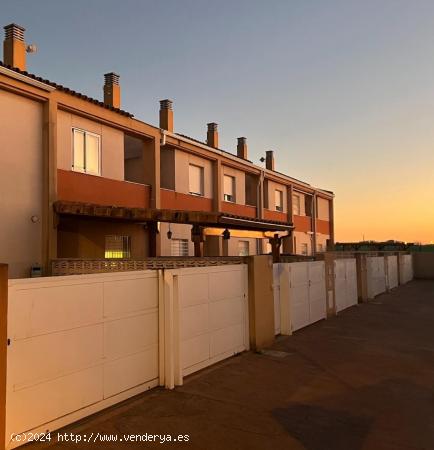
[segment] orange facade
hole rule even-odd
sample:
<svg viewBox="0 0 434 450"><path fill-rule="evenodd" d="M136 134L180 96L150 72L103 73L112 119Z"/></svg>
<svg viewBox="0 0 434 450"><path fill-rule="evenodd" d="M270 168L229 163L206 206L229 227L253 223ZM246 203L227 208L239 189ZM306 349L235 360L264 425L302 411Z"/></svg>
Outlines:
<svg viewBox="0 0 434 450"><path fill-rule="evenodd" d="M312 231L312 227L311 218L310 216L300 216L294 215L293 218L293 222L296 230L302 232L307 232Z"/></svg>
<svg viewBox="0 0 434 450"><path fill-rule="evenodd" d="M257 218L257 208L253 206L236 204L236 203L227 202L223 201L220 208L222 212L245 217L253 218Z"/></svg>
<svg viewBox="0 0 434 450"><path fill-rule="evenodd" d="M135 208L148 208L150 205L150 186L124 181L115 180L71 171L67 171L58 169L57 173L58 193L58 200L79 202L112 206L121 206Z"/></svg>
<svg viewBox="0 0 434 450"><path fill-rule="evenodd" d="M212 199L193 195L185 194L170 190L165 189L161 189L161 209L181 210L192 211L200 211L211 212L213 209L213 203Z"/></svg>

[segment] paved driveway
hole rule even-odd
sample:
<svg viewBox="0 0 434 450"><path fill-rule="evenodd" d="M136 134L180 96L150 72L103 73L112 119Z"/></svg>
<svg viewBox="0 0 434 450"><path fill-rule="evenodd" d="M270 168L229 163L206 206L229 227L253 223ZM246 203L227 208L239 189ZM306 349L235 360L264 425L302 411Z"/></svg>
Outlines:
<svg viewBox="0 0 434 450"><path fill-rule="evenodd" d="M63 430L71 436L117 435L118 442L77 443L72 442L52 443L48 448L59 449L177 448L196 449L242 449L373 450L434 449L434 282L415 281L389 294L384 294L371 303L351 308L335 318L320 322L289 337L279 338L271 350L262 354L246 353L187 378L184 386L171 391L157 389L93 416ZM172 436L188 435L189 442L164 443L125 442L124 434L142 435L146 433ZM32 449L47 448L39 444L28 447Z"/></svg>

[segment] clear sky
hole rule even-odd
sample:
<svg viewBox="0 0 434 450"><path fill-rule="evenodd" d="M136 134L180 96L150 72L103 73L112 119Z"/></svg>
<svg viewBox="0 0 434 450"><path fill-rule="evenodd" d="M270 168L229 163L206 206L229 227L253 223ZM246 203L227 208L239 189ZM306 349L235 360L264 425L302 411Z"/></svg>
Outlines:
<svg viewBox="0 0 434 450"><path fill-rule="evenodd" d="M0 14L3 24L15 22L26 27L26 42L38 44L39 52L28 57L28 70L94 97L102 98L103 73L114 70L121 75L122 107L146 122L158 125L158 99L174 99L175 131L205 140L207 121L219 122L220 147L235 152L237 136L248 137L250 159L257 163L266 150L275 149L277 170L336 193L335 212L337 240L386 239L429 242L434 240L434 3L430 0L280 0L200 0L73 0L2 0Z"/></svg>

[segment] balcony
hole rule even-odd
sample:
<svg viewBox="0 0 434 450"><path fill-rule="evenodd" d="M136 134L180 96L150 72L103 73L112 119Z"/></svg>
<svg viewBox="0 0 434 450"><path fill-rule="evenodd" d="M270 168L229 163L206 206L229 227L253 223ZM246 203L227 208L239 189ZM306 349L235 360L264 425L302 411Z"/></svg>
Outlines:
<svg viewBox="0 0 434 450"><path fill-rule="evenodd" d="M288 214L285 212L277 211L266 209L264 209L264 219L274 221L285 223L288 223L289 219L288 218Z"/></svg>
<svg viewBox="0 0 434 450"><path fill-rule="evenodd" d="M316 231L319 233L327 235L330 235L330 222L325 220L317 219L316 222Z"/></svg>
<svg viewBox="0 0 434 450"><path fill-rule="evenodd" d="M212 199L194 195L181 193L172 190L166 189L161 189L160 192L161 208L164 209L178 210L193 211L198 211L211 212L213 209L213 203Z"/></svg>
<svg viewBox="0 0 434 450"><path fill-rule="evenodd" d="M311 217L309 216L304 216L294 215L293 218L293 223L295 227L295 231L306 232L312 231L312 226Z"/></svg>
<svg viewBox="0 0 434 450"><path fill-rule="evenodd" d="M147 185L125 181L115 180L87 174L71 171L67 171L58 169L57 173L58 181L58 200L66 201L87 203L110 206L120 206L134 208L149 208L150 204L150 199L151 187Z"/></svg>
<svg viewBox="0 0 434 450"><path fill-rule="evenodd" d="M257 207L253 206L238 204L230 202L222 201L220 204L221 212L235 215L240 216L252 218L257 218Z"/></svg>

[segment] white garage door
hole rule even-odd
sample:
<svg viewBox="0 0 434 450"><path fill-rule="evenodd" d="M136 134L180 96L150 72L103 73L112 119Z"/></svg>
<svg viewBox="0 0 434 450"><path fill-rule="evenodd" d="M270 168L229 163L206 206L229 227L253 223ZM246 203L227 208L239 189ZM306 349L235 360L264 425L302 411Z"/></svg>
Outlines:
<svg viewBox="0 0 434 450"><path fill-rule="evenodd" d="M228 266L181 269L174 272L174 284L177 288L177 298L179 303L180 325L180 362L183 376L190 374L207 366L240 352L248 349L248 330L247 265L232 265Z"/></svg>
<svg viewBox="0 0 434 450"><path fill-rule="evenodd" d="M387 287L388 289L392 289L398 286L398 257L395 255L388 255L390 256L386 256L387 260Z"/></svg>
<svg viewBox="0 0 434 450"><path fill-rule="evenodd" d="M325 266L323 261L317 261L313 262L305 262L287 263L281 264L280 279L280 296L282 316L282 332L288 334L311 324L326 317L326 302Z"/></svg>
<svg viewBox="0 0 434 450"><path fill-rule="evenodd" d="M412 259L412 255L402 255L401 258L401 284L405 284L413 279L413 270Z"/></svg>
<svg viewBox="0 0 434 450"><path fill-rule="evenodd" d="M157 385L159 373L158 360L158 280L156 270L117 274L83 275L10 281L9 289L8 336L10 340L7 358L7 436L31 430L44 430L58 428L89 414L88 407L94 412Z"/></svg>
<svg viewBox="0 0 434 450"><path fill-rule="evenodd" d="M335 260L335 289L336 313L357 304L358 300L357 283L357 279L356 260L352 258L341 259Z"/></svg>
<svg viewBox="0 0 434 450"><path fill-rule="evenodd" d="M367 257L367 282L368 298L371 299L375 298L378 295L386 291L386 283L385 264L384 257L383 256L379 257Z"/></svg>

